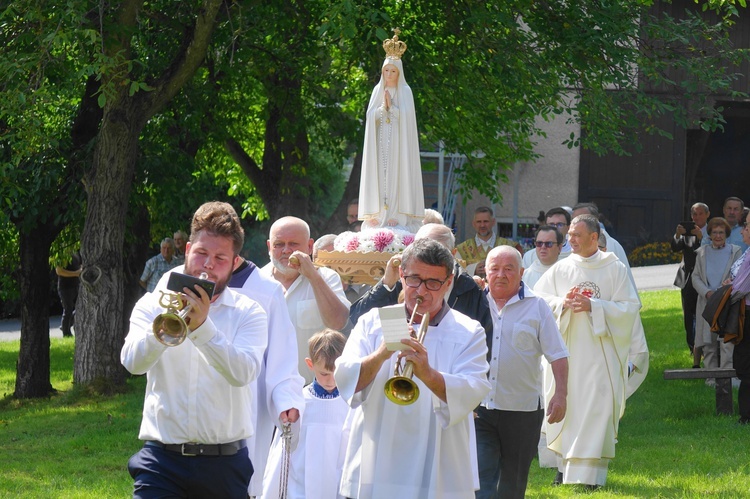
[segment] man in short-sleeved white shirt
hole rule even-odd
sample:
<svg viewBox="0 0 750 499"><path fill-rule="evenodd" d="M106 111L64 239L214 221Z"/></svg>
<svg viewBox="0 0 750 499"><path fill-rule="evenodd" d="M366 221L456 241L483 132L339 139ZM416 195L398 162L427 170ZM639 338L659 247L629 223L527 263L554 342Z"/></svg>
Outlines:
<svg viewBox="0 0 750 499"><path fill-rule="evenodd" d="M566 412L568 352L549 305L520 280L523 273L521 253L505 245L491 250L486 259L488 300L493 321L493 334L488 343L490 368L488 378L493 388L477 409L475 422L479 467L480 489L476 494L476 498L524 498L529 469L537 450L544 413L541 361L543 355L551 365L556 387L547 407L548 422L561 421Z"/></svg>
<svg viewBox="0 0 750 499"><path fill-rule="evenodd" d="M350 303L344 292L340 277L332 270L325 268L316 268L313 264L311 258L314 240L310 238L309 224L299 218L288 216L279 219L272 225L267 243L271 262L262 268L261 272L273 278L281 284L283 288L290 318L297 332L298 362L298 370L305 378L307 384L312 382L313 376L305 363L308 341L311 336L326 327L338 330L343 329L347 323Z"/></svg>

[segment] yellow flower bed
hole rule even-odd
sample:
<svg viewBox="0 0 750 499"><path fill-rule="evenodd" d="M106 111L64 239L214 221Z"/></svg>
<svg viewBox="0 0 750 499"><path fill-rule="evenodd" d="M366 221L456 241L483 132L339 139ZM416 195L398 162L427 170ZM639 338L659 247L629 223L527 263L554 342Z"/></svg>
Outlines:
<svg viewBox="0 0 750 499"><path fill-rule="evenodd" d="M669 242L654 242L636 248L627 256L631 267L644 266L659 265L677 263L681 262L682 252L672 252Z"/></svg>

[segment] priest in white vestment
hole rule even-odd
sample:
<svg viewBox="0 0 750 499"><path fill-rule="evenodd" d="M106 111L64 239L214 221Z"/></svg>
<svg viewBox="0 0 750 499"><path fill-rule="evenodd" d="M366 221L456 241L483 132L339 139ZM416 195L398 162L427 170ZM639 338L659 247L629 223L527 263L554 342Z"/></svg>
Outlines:
<svg viewBox="0 0 750 499"><path fill-rule="evenodd" d="M478 322L450 309L443 299L453 279L453 257L443 245L431 239L420 239L411 244L403 254L400 276L405 295L403 329L407 330L407 321L420 300L414 319L414 327L423 320L422 314L429 312L429 324L423 344L412 338L402 339L403 349L400 353L387 350L383 337L379 309L373 309L361 317L352 331L342 355L337 361L335 377L340 394L354 410L349 442L345 459L340 493L347 497L363 499L397 497L443 499L474 498L476 448L472 444L473 425L469 417L474 409L489 392L487 350L484 330ZM410 405L398 405L385 397L384 387L400 358L413 364L413 380L419 388L419 397Z"/></svg>
<svg viewBox="0 0 750 499"><path fill-rule="evenodd" d="M631 341L631 335L640 306L637 293L630 280L625 266L612 254L599 251L597 245L600 227L597 218L591 215L581 215L573 219L568 235L573 252L571 256L558 262L540 278L533 290L547 300L557 318L559 327L569 351L568 412L561 423L546 424L547 446L561 458L557 482L566 483L582 483L594 489L605 484L609 460L614 459L619 421L624 406L628 372L628 357ZM551 386L554 377L547 375L546 380Z"/></svg>

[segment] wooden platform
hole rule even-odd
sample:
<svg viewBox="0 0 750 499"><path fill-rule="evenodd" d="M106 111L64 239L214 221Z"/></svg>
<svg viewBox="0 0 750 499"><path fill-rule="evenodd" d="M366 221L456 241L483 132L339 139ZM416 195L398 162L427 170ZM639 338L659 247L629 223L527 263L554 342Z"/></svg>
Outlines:
<svg viewBox="0 0 750 499"><path fill-rule="evenodd" d="M716 413L732 415L734 411L731 379L736 376L735 369L707 368L693 368L689 369L684 369L664 370L664 380L683 379L705 379L714 378L716 383L715 389L716 393Z"/></svg>
<svg viewBox="0 0 750 499"><path fill-rule="evenodd" d="M366 284L375 285L385 273L385 268L389 260L396 253L380 252L370 252L366 253L354 252L324 251L318 251L314 264L327 267L337 272L340 276L343 282L351 284Z"/></svg>

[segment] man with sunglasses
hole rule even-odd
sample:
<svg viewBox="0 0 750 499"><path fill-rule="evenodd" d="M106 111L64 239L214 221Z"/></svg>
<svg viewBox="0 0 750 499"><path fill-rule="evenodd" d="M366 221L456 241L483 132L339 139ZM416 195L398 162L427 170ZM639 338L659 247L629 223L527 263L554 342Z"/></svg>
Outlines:
<svg viewBox="0 0 750 499"><path fill-rule="evenodd" d="M571 219L571 213L565 207L556 207L547 211L545 215L545 223L542 225L550 226L560 233L562 237L558 259L566 258L572 251L569 243L567 239L567 235ZM531 266L538 258L536 251L528 251L523 254L523 265L527 272ZM523 282L527 282L525 278Z"/></svg>
<svg viewBox="0 0 750 499"><path fill-rule="evenodd" d="M542 225L537 230L535 237L535 253L537 257L529 267L524 270L523 275L523 282L532 289L541 276L553 265L557 262L560 255L563 242L563 235L554 226L548 225Z"/></svg>
<svg viewBox="0 0 750 499"><path fill-rule="evenodd" d="M444 300L453 282L454 260L449 250L433 239L417 239L403 253L399 274L404 293L404 330L416 307L412 329L417 329L429 311L429 324L423 344L413 338L403 339L403 351L390 352L385 345L378 309L372 310L362 316L352 331L342 355L336 362L335 378L340 394L354 410L340 493L349 498L383 497L471 497L477 484L475 448L472 444L472 411L489 392L487 350L484 330L478 322L452 310ZM399 360L413 363L413 379L421 392L412 405L399 405L385 398L384 387Z"/></svg>

